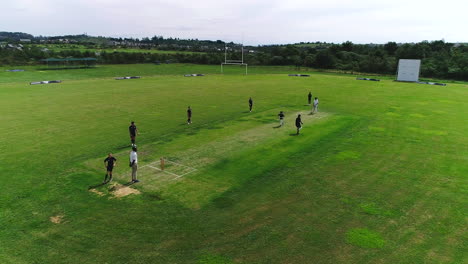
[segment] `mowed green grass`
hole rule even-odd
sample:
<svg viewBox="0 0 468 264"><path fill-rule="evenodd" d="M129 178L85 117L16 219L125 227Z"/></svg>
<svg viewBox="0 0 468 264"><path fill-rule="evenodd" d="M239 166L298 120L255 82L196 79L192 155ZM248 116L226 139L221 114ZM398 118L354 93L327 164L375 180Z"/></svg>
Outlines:
<svg viewBox="0 0 468 264"><path fill-rule="evenodd" d="M2 263L433 263L467 263L468 125L466 121L468 88L467 84L453 84L443 87L386 81L376 82L356 81L353 76L312 73L310 78L287 77L284 73L296 72L290 69L258 68L257 74L246 76L236 74L218 75L216 66L163 65L158 72L148 65L103 66L96 71L59 71L12 73L0 72L0 130L2 191L0 195L0 259ZM114 199L108 186L97 187L104 197L88 191L88 187L99 184L105 175L102 161L108 152L115 152L119 160L115 170L117 183L125 184L131 176L126 159L129 149L128 124L135 119L141 133L137 140L142 165L157 161L162 155L198 170L163 186L152 173L141 171L142 182L130 186L142 193ZM320 113L310 117L305 95L310 91L320 98ZM300 136L294 136L293 116L303 113L305 124ZM114 73L128 73L145 77L137 80L113 81ZM43 79L63 79L64 83L30 86L39 76ZM281 109L287 113L286 127L277 128L276 115ZM187 105L193 108L193 125L185 125ZM255 104L253 113L246 112L248 96L253 96ZM185 78L181 73L209 73L205 77ZM62 216L61 224L52 223L49 217Z"/></svg>
<svg viewBox="0 0 468 264"><path fill-rule="evenodd" d="M134 64L130 65L99 65L94 68L59 70L47 70L47 67L42 65L34 66L0 66L0 84L7 83L16 83L29 84L30 82L50 80L71 80L108 79L113 79L114 77L131 76L141 76L148 77L164 75L179 75L200 73L203 74L220 74L221 70L219 65L170 64L163 64L159 65L153 64ZM251 66L248 68L250 75L262 74L295 73L300 72L293 67L275 66ZM238 75L245 73L245 68L236 65L223 67L226 75ZM12 69L23 69L23 72L7 72ZM301 71L308 71L308 68L302 68Z"/></svg>

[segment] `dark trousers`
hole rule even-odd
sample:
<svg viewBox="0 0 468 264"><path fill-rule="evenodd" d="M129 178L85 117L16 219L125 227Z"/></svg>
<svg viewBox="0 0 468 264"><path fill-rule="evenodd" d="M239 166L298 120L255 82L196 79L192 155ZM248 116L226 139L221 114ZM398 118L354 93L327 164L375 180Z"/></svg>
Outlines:
<svg viewBox="0 0 468 264"><path fill-rule="evenodd" d="M109 176L109 180L108 181L111 181L112 179L112 173L113 167L107 167L107 170L106 175L104 181L105 182L107 182L107 179Z"/></svg>

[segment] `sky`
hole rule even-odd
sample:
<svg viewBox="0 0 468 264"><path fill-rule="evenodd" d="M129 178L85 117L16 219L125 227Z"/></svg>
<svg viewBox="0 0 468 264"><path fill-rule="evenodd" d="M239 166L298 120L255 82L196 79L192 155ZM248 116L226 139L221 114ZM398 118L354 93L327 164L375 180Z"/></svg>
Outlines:
<svg viewBox="0 0 468 264"><path fill-rule="evenodd" d="M468 0L424 0L372 0L247 0L200 0L194 1L178 0L3 0L0 6L0 31L21 32L46 36L86 34L93 36L126 37L142 38L155 36L228 41L250 45L282 44L317 41L339 43L350 40L354 43L419 42L425 40L444 40L448 42L468 42L466 31L468 20L466 13L468 9Z"/></svg>

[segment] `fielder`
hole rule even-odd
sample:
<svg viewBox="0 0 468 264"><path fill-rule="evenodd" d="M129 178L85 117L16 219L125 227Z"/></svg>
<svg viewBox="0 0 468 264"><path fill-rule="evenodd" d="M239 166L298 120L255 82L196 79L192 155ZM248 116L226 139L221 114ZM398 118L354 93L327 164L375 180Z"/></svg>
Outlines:
<svg viewBox="0 0 468 264"><path fill-rule="evenodd" d="M137 133L138 135L138 130L134 122L132 121L130 126L129 127L129 132L132 145L133 148L135 145L135 141Z"/></svg>
<svg viewBox="0 0 468 264"><path fill-rule="evenodd" d="M187 118L188 116L187 123L187 124L191 124L192 123L191 119L192 115L192 111L190 107L191 106L188 106L187 113Z"/></svg>
<svg viewBox="0 0 468 264"><path fill-rule="evenodd" d="M104 164L107 170L106 173L103 183L107 183L112 181L112 172L114 167L116 166L117 162L116 163L117 159L114 157L113 157L112 153L109 153L107 158L104 160ZM109 180L106 179L109 177Z"/></svg>
<svg viewBox="0 0 468 264"><path fill-rule="evenodd" d="M283 112L284 111L280 111L280 113L278 114L280 125L281 128L284 124L284 116L285 116Z"/></svg>
<svg viewBox="0 0 468 264"><path fill-rule="evenodd" d="M318 113L318 109L319 101L317 97L315 97L313 104L313 109L312 113Z"/></svg>
<svg viewBox="0 0 468 264"><path fill-rule="evenodd" d="M131 152L130 153L130 163L129 165L132 169L131 175L132 179L132 182L136 183L140 181L136 179L138 178L137 177L138 161L137 148L135 147L133 147Z"/></svg>
<svg viewBox="0 0 468 264"><path fill-rule="evenodd" d="M301 120L301 115L299 114L295 121L295 123L297 130L297 134L295 135L299 135L300 128L301 130L302 128L302 124L303 124Z"/></svg>

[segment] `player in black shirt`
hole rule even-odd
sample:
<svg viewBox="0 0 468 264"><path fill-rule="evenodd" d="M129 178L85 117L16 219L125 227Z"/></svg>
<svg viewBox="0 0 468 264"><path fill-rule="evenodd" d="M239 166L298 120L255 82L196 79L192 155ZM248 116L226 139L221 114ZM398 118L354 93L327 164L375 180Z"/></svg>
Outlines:
<svg viewBox="0 0 468 264"><path fill-rule="evenodd" d="M117 161L116 163L117 159L111 155L113 154L111 153L109 153L107 158L104 160L104 164L105 164L107 170L103 184L111 181L112 179L112 172L115 165L116 167ZM109 179L107 182L107 178L109 177Z"/></svg>
<svg viewBox="0 0 468 264"><path fill-rule="evenodd" d="M135 140L136 136L138 133L138 131L136 126L134 122L132 121L130 126L129 127L130 138L131 140L132 146L135 146Z"/></svg>
<svg viewBox="0 0 468 264"><path fill-rule="evenodd" d="M299 132L302 127L302 123L303 124L301 120L301 115L299 114L295 121L295 123L297 130L297 135L299 135Z"/></svg>
<svg viewBox="0 0 468 264"><path fill-rule="evenodd" d="M191 106L188 106L187 113L188 121L187 119L187 124L191 124L192 123L191 119L192 115L192 111L190 107Z"/></svg>
<svg viewBox="0 0 468 264"><path fill-rule="evenodd" d="M280 126L281 128L284 124L284 116L285 116L283 112L284 111L280 111L280 113L278 115L280 122Z"/></svg>
<svg viewBox="0 0 468 264"><path fill-rule="evenodd" d="M308 103L310 106L311 102L312 96L311 92L309 92L308 97Z"/></svg>
<svg viewBox="0 0 468 264"><path fill-rule="evenodd" d="M251 97L249 99L249 112L253 111L252 110L253 105L253 101Z"/></svg>

